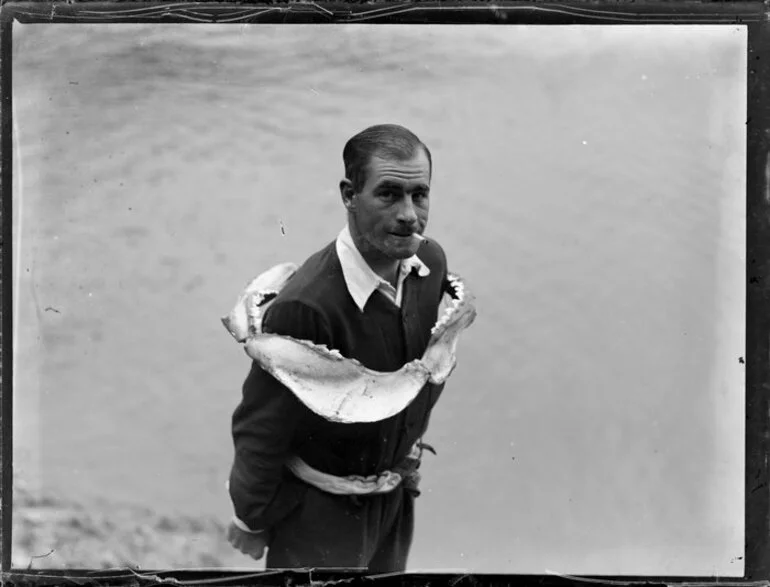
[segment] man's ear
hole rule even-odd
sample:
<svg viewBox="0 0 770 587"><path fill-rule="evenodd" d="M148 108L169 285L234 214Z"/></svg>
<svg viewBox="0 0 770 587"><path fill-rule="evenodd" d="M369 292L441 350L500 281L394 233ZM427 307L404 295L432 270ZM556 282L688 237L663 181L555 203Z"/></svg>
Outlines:
<svg viewBox="0 0 770 587"><path fill-rule="evenodd" d="M351 210L355 208L355 199L354 201L355 192L352 183L349 179L346 178L340 181L340 192L343 203L348 210Z"/></svg>

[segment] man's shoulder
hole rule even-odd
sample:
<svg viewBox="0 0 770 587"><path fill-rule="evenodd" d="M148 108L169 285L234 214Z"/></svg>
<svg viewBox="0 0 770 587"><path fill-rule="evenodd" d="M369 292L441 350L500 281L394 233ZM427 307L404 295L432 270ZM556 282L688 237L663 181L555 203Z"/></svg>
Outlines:
<svg viewBox="0 0 770 587"><path fill-rule="evenodd" d="M274 303L298 302L315 309L319 309L330 302L334 302L335 296L344 293L341 269L334 245L334 243L330 243L306 259L300 266L277 297Z"/></svg>
<svg viewBox="0 0 770 587"><path fill-rule="evenodd" d="M437 271L440 275L447 270L447 259L446 254L442 246L435 240L431 238L423 241L416 254L421 261L426 264L432 273Z"/></svg>
<svg viewBox="0 0 770 587"><path fill-rule="evenodd" d="M325 344L331 344L328 326L332 320L335 305L339 303L338 284L341 274L334 246L327 246L309 257L296 271L276 297L265 314L265 327L269 331Z"/></svg>

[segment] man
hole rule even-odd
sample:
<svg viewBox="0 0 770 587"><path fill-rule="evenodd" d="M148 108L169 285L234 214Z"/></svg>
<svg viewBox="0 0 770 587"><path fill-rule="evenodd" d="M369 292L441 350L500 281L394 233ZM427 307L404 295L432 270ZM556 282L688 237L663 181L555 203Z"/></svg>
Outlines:
<svg viewBox="0 0 770 587"><path fill-rule="evenodd" d="M237 549L259 560L267 547L267 568L330 567L358 568L378 573L404 571L412 540L416 469L419 464L421 438L444 385L426 384L408 407L396 415L378 422L347 424L329 421L311 412L291 392L254 362L243 386L243 397L233 416L233 435L236 455L228 484L236 515L228 530L228 539ZM343 150L345 177L340 183L341 199L347 211L347 224L336 240L309 258L289 281L265 313L263 330L323 344L375 371L395 371L425 352L447 277L445 253L435 241L422 241L414 235L424 233L428 220L432 163L429 149L410 131L397 125L380 125L368 128L350 139ZM395 471L404 479L398 485L364 495L345 494L353 479L383 477ZM286 466L290 459L301 462L304 473Z"/></svg>

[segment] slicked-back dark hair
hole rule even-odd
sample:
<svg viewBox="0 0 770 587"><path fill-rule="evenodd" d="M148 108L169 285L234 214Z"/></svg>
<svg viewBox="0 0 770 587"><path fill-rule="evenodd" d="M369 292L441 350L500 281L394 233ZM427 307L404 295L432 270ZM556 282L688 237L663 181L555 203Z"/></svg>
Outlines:
<svg viewBox="0 0 770 587"><path fill-rule="evenodd" d="M427 146L412 132L404 127L394 124L382 124L369 127L349 139L343 150L343 158L346 178L351 181L355 192L360 192L366 183L370 161L374 156L401 161L408 160L415 156L421 147L426 154L432 174L432 161L431 154Z"/></svg>

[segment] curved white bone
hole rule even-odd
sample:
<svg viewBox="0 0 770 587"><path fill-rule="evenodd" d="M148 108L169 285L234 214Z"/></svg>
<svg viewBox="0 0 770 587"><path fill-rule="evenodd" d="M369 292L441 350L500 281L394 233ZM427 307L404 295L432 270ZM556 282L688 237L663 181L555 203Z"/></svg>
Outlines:
<svg viewBox="0 0 770 587"><path fill-rule="evenodd" d="M280 291L297 270L297 265L285 263L273 267L250 282L239 298L233 311L221 320L237 342L245 342L246 353L289 389L310 409L328 420L347 423L379 421L397 414L409 405L428 381L438 384L447 380L456 365L455 353L460 333L474 322L476 314L474 298L459 276L451 273L448 278L452 298L431 331L431 337L423 356L404 365L401 369L391 372L379 372L366 368L357 360L343 357L339 351L309 341L262 332L261 321L265 310L273 301L267 297Z"/></svg>

